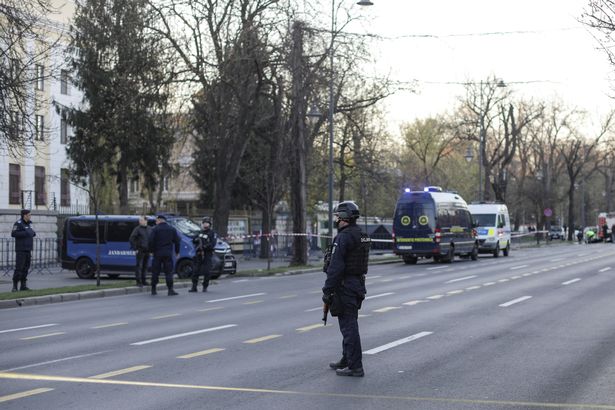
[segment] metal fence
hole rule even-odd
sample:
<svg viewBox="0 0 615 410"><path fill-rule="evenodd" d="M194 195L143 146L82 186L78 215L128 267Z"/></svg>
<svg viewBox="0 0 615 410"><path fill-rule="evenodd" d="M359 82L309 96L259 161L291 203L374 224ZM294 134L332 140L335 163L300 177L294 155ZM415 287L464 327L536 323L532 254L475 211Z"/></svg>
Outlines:
<svg viewBox="0 0 615 410"><path fill-rule="evenodd" d="M38 273L51 273L51 270L60 267L60 262L58 240L51 238L46 238L42 239L34 238L31 263L31 272ZM12 238L0 238L0 273L4 276L12 275L15 267L15 240Z"/></svg>

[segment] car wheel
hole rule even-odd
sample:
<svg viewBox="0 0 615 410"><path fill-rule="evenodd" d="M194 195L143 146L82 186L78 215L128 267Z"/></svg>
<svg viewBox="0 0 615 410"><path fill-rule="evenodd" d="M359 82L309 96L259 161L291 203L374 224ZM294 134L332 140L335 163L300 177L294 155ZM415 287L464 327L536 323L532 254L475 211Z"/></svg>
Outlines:
<svg viewBox="0 0 615 410"><path fill-rule="evenodd" d="M496 247L494 251L493 250L493 255L495 258L499 257L500 250L499 243L499 241L496 245Z"/></svg>
<svg viewBox="0 0 615 410"><path fill-rule="evenodd" d="M91 259L85 257L81 257L83 258L78 259L75 266L75 269L78 277L82 279L90 279L94 277L95 273L95 267Z"/></svg>
<svg viewBox="0 0 615 410"><path fill-rule="evenodd" d="M176 272L179 278L185 279L187 278L191 278L194 270L194 264L192 260L188 259L183 259L177 264L176 268Z"/></svg>
<svg viewBox="0 0 615 410"><path fill-rule="evenodd" d="M510 242L508 242L506 247L503 251L503 256L507 257L508 255L509 257L510 247Z"/></svg>
<svg viewBox="0 0 615 410"><path fill-rule="evenodd" d="M441 261L445 263L452 263L454 259L454 248L452 245L449 249L447 254L446 257L442 258Z"/></svg>
<svg viewBox="0 0 615 410"><path fill-rule="evenodd" d="M471 260L476 261L478 258L478 246L476 245L475 244L470 255L471 259Z"/></svg>
<svg viewBox="0 0 615 410"><path fill-rule="evenodd" d="M404 255L403 258L405 264L416 264L418 259L417 257L414 257L410 255Z"/></svg>
<svg viewBox="0 0 615 410"><path fill-rule="evenodd" d="M111 279L117 279L121 276L118 274L108 274L107 276Z"/></svg>

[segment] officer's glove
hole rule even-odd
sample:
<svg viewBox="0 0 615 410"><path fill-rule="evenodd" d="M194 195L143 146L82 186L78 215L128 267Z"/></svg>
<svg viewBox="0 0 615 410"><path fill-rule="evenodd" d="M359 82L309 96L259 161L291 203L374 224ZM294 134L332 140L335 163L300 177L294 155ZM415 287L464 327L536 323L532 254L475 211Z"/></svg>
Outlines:
<svg viewBox="0 0 615 410"><path fill-rule="evenodd" d="M323 293L322 298L323 303L328 304L326 305L331 305L333 298L333 294L327 294Z"/></svg>

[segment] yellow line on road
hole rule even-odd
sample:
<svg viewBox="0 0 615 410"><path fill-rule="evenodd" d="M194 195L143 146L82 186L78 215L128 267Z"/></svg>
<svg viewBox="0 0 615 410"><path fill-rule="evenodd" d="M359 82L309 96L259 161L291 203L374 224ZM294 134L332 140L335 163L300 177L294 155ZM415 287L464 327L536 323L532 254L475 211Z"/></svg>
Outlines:
<svg viewBox="0 0 615 410"><path fill-rule="evenodd" d="M264 302L263 300L256 300L254 301L250 301L242 303L248 305L255 304L256 304Z"/></svg>
<svg viewBox="0 0 615 410"><path fill-rule="evenodd" d="M302 332L306 332L317 328L321 328L324 327L322 322L317 324L311 325L303 327L297 328L296 331Z"/></svg>
<svg viewBox="0 0 615 410"><path fill-rule="evenodd" d="M124 374L134 372L153 367L149 365L138 365L140 366L136 366L119 370L101 374L93 376L90 376L90 378L95 379L105 379Z"/></svg>
<svg viewBox="0 0 615 410"><path fill-rule="evenodd" d="M163 319L180 316L182 314L177 313L175 314L170 314L158 316L150 318L150 320L154 320Z"/></svg>
<svg viewBox="0 0 615 410"><path fill-rule="evenodd" d="M188 359L213 353L219 352L224 350L226 349L220 348L213 348L206 350L202 351L184 355L180 356L177 356L177 358L184 359Z"/></svg>
<svg viewBox="0 0 615 410"><path fill-rule="evenodd" d="M252 344L277 338L282 336L283 335L275 334L274 335L270 335L252 339L244 341L243 343Z"/></svg>
<svg viewBox="0 0 615 410"><path fill-rule="evenodd" d="M330 397L363 400L383 400L403 402L439 403L456 404L463 404L479 406L489 409L495 406L508 406L512 408L534 407L539 408L574 409L588 409L615 410L615 405L584 403L567 403L491 400L417 396L399 396L339 393L311 392L301 391L232 387L165 383L128 381L108 379L94 379L78 377L70 377L0 372L0 379L61 382L72 383L81 383L132 386L151 387L175 389L184 389L252 393L261 394L265 393L291 396L289 395L312 397Z"/></svg>
<svg viewBox="0 0 615 410"><path fill-rule="evenodd" d="M95 326L90 329L99 329L113 327L125 325L129 324L125 322L117 322L119 323L114 323L101 325Z"/></svg>
<svg viewBox="0 0 615 410"><path fill-rule="evenodd" d="M288 294L290 295L285 295L278 298L280 299L285 299L294 298L298 296L297 294Z"/></svg>
<svg viewBox="0 0 615 410"><path fill-rule="evenodd" d="M41 335L28 337L21 338L20 340L30 340L48 337L65 334L65 332L57 332L53 333Z"/></svg>
<svg viewBox="0 0 615 410"><path fill-rule="evenodd" d="M42 393L47 392L54 390L55 389L49 388L40 388L32 390L31 390L4 396L0 396L0 403L8 401L31 396Z"/></svg>

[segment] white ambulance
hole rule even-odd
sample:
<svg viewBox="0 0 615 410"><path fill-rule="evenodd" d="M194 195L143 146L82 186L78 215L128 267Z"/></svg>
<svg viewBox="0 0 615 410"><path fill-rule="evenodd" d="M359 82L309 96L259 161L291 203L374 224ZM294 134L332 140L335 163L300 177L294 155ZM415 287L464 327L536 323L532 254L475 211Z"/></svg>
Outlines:
<svg viewBox="0 0 615 410"><path fill-rule="evenodd" d="M511 225L508 210L506 204L496 203L473 203L468 205L468 209L472 215L474 223L475 223L479 241L479 253L492 253L494 257L498 257L501 251L504 256L508 256L511 248Z"/></svg>

